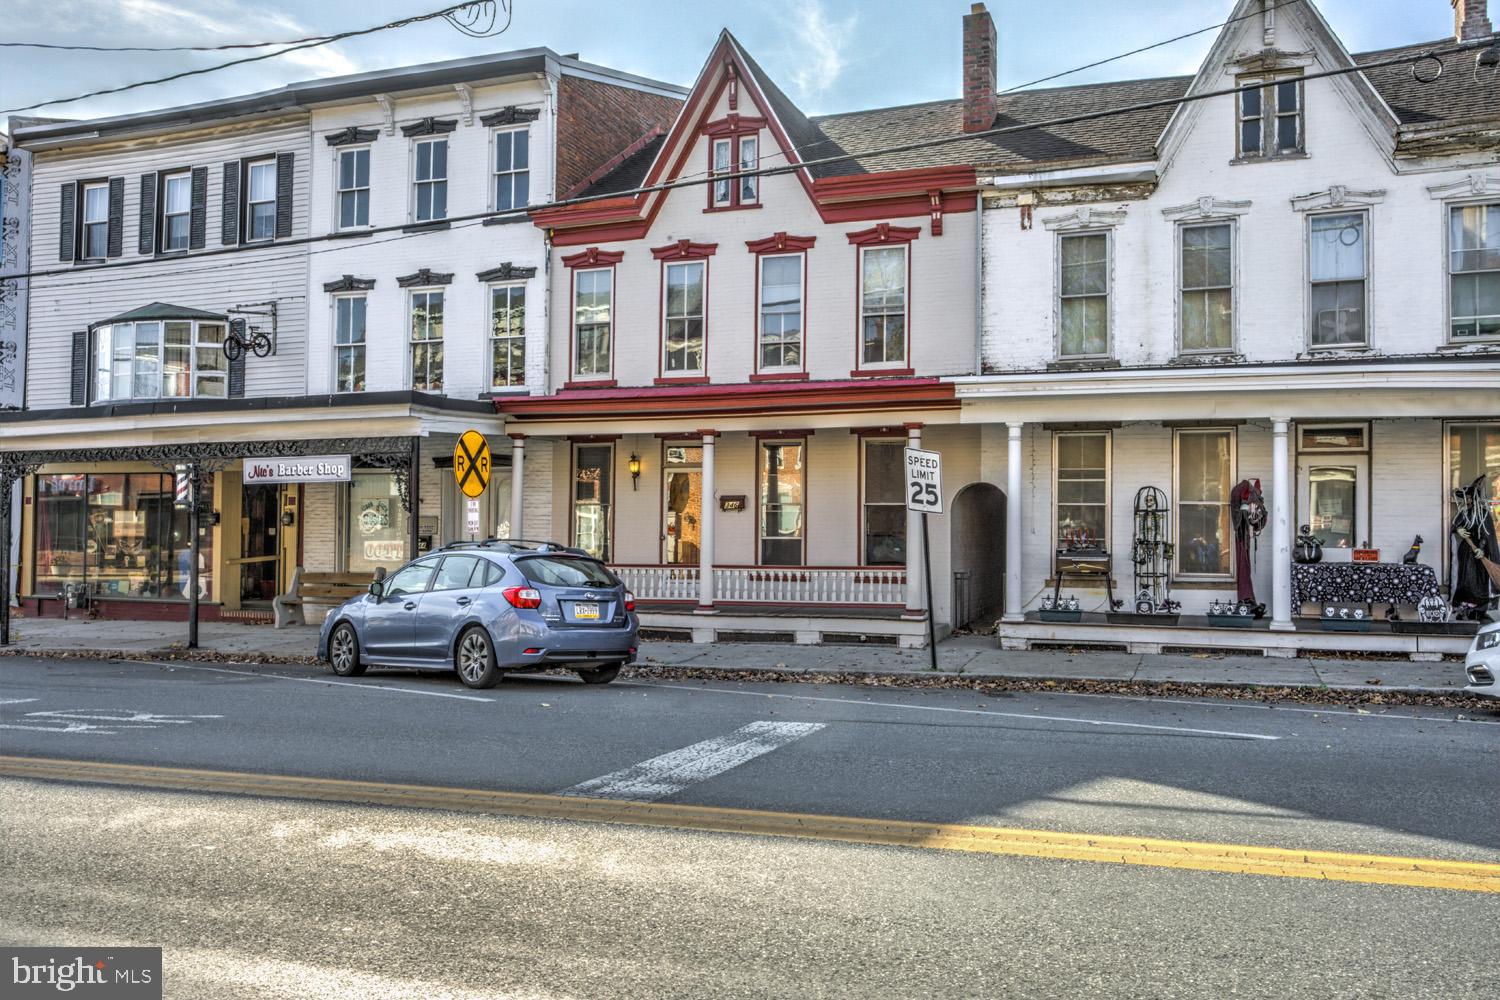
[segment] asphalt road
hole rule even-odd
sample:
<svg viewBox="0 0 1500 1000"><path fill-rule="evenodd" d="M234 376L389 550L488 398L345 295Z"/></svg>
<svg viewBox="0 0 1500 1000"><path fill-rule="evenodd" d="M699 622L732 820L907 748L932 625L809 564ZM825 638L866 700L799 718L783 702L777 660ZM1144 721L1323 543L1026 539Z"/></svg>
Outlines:
<svg viewBox="0 0 1500 1000"><path fill-rule="evenodd" d="M1494 997L1500 975L1477 942L1494 923L1495 896L1465 892L382 808L6 781L0 784L0 941L167 944L169 996L516 996L1121 996ZM647 801L1500 862L1500 713L1462 719L1433 709L1362 713L1294 706L794 685L624 682L598 689L560 678L512 679L490 692L470 692L448 677L386 673L340 682L310 669L9 658L0 670L0 750L3 754L526 792L564 792Z"/></svg>

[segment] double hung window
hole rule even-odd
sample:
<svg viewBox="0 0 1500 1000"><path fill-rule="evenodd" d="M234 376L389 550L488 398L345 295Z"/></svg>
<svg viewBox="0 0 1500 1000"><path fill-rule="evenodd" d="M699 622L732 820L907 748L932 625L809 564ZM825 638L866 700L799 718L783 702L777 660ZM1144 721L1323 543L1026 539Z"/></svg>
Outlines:
<svg viewBox="0 0 1500 1000"><path fill-rule="evenodd" d="M906 441L898 440L867 440L863 442L862 495L862 556L864 566L904 565L906 558L906 512L904 490L903 458Z"/></svg>
<svg viewBox="0 0 1500 1000"><path fill-rule="evenodd" d="M362 294L335 297L334 378L334 391L342 393L364 391L366 383L366 321L367 297Z"/></svg>
<svg viewBox="0 0 1500 1000"><path fill-rule="evenodd" d="M247 168L246 241L264 241L274 238L277 207L276 200L276 162L274 158L250 163Z"/></svg>
<svg viewBox="0 0 1500 1000"><path fill-rule="evenodd" d="M515 130L499 131L494 134L494 209L498 211L525 207L529 201L529 133L525 128Z"/></svg>
<svg viewBox="0 0 1500 1000"><path fill-rule="evenodd" d="M411 292L411 322L410 326L412 389L426 391L440 391L444 388L443 356L444 292L440 290L421 290Z"/></svg>
<svg viewBox="0 0 1500 1000"><path fill-rule="evenodd" d="M165 252L183 251L189 248L191 206L191 177L188 171L166 175L162 184L161 249Z"/></svg>
<svg viewBox="0 0 1500 1000"><path fill-rule="evenodd" d="M109 183L92 183L83 185L82 190L81 236L80 257L86 260L102 260L107 256L108 236Z"/></svg>
<svg viewBox="0 0 1500 1000"><path fill-rule="evenodd" d="M1110 435L1106 432L1060 432L1055 435L1055 517L1058 548L1108 549Z"/></svg>
<svg viewBox="0 0 1500 1000"><path fill-rule="evenodd" d="M803 361L803 255L761 256L760 263L760 325L759 370L764 371L792 371L801 369Z"/></svg>
<svg viewBox="0 0 1500 1000"><path fill-rule="evenodd" d="M1500 338L1500 203L1451 207L1449 211L1450 336L1455 341Z"/></svg>
<svg viewBox="0 0 1500 1000"><path fill-rule="evenodd" d="M1181 348L1184 353L1230 351L1233 345L1233 226L1228 222L1186 226L1180 229L1181 251L1181 286L1180 295Z"/></svg>
<svg viewBox="0 0 1500 1000"><path fill-rule="evenodd" d="M907 359L907 248L903 246L861 247L861 368L903 367Z"/></svg>
<svg viewBox="0 0 1500 1000"><path fill-rule="evenodd" d="M1109 352L1110 235L1106 233L1065 234L1059 238L1059 356L1063 358L1105 357Z"/></svg>
<svg viewBox="0 0 1500 1000"><path fill-rule="evenodd" d="M337 191L338 213L338 229L346 229L367 226L369 222L370 172L370 148L341 149L338 154L338 178Z"/></svg>
<svg viewBox="0 0 1500 1000"><path fill-rule="evenodd" d="M1275 157L1301 153L1304 145L1302 83L1300 78L1293 77L1275 81L1259 80L1242 80L1238 103L1239 115L1238 149L1241 158Z"/></svg>
<svg viewBox="0 0 1500 1000"><path fill-rule="evenodd" d="M491 387L495 389L525 385L525 285L495 286L490 289Z"/></svg>
<svg viewBox="0 0 1500 1000"><path fill-rule="evenodd" d="M664 343L663 372L668 375L686 375L701 374L704 369L704 327L706 266L703 260L665 264Z"/></svg>
<svg viewBox="0 0 1500 1000"><path fill-rule="evenodd" d="M1367 342L1366 297L1367 245L1367 216L1362 212L1311 216L1309 224L1310 343L1314 348L1364 346Z"/></svg>
<svg viewBox="0 0 1500 1000"><path fill-rule="evenodd" d="M1230 493L1234 478L1234 433L1227 429L1179 429L1176 433L1177 536L1176 557L1177 575L1181 577L1228 578L1231 574L1231 553L1233 541L1230 523Z"/></svg>
<svg viewBox="0 0 1500 1000"><path fill-rule="evenodd" d="M575 335L575 374L581 376L608 376L612 370L612 321L613 271L608 268L575 271L574 331Z"/></svg>
<svg viewBox="0 0 1500 1000"><path fill-rule="evenodd" d="M447 218L447 161L448 143L446 138L419 140L415 146L414 195L414 219L418 222L436 221Z"/></svg>

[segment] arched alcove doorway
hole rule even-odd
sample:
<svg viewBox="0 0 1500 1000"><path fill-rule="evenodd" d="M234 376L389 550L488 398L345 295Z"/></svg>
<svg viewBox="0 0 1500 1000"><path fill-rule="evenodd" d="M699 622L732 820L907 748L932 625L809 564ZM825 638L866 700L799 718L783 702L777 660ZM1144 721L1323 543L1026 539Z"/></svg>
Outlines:
<svg viewBox="0 0 1500 1000"><path fill-rule="evenodd" d="M967 485L956 494L952 507L951 564L953 574L952 619L954 628L964 628L972 625L989 626L998 619L1003 608L1005 565L1006 497L1000 489L989 483L978 482Z"/></svg>

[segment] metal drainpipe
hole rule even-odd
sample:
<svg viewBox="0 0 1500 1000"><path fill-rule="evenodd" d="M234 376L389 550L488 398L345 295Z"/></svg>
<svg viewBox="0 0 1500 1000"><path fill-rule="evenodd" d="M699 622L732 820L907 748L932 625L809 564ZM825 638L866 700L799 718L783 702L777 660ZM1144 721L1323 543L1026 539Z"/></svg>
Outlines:
<svg viewBox="0 0 1500 1000"><path fill-rule="evenodd" d="M984 278L983 257L983 189L976 191L975 283L974 304L975 309L974 330L974 364L973 375L983 375L982 367L983 347L982 343L983 323L983 282Z"/></svg>

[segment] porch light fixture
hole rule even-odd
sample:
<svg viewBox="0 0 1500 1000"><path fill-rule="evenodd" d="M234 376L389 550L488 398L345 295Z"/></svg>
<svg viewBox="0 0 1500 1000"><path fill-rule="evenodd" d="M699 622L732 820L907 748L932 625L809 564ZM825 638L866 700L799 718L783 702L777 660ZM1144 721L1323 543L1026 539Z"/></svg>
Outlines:
<svg viewBox="0 0 1500 1000"><path fill-rule="evenodd" d="M638 490L638 482L641 471L641 460L637 454L632 453L628 460L628 469L632 478L632 482L633 490Z"/></svg>

